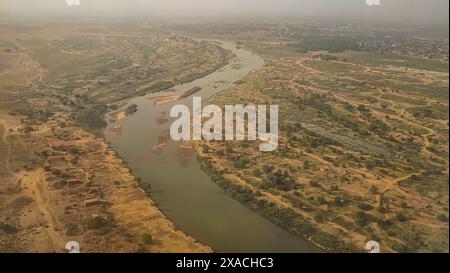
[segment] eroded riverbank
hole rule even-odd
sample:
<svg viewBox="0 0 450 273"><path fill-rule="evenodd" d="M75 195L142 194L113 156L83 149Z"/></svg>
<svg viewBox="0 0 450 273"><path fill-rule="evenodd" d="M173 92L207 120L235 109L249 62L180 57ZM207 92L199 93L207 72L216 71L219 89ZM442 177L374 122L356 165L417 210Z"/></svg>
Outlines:
<svg viewBox="0 0 450 273"><path fill-rule="evenodd" d="M170 125L168 113L172 105L181 103L191 106L192 99L191 95L180 100L180 95L193 88L202 88L194 95L202 97L205 101L212 96L228 88L264 64L262 59L248 51L238 48L234 44L223 42L220 46L232 51L237 56L236 61L217 71L187 84L175 86L172 93L164 92L165 97L171 95L173 99L165 99L161 104L161 94L153 94L128 100L125 108L132 104L137 106L138 111L123 121L110 122L105 132L106 139L110 142L113 149L126 160L136 176L141 177L144 185L151 184L151 196L163 212L183 231L219 252L315 252L319 249L309 242L282 229L229 196L202 171L200 164L195 158L194 150L187 144L174 143L167 136L167 131Z"/></svg>

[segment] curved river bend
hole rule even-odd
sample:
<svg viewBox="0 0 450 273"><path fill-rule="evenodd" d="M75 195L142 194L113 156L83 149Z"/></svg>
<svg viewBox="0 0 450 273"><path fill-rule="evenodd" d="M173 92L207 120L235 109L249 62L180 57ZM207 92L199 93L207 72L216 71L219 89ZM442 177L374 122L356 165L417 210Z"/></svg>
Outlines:
<svg viewBox="0 0 450 273"><path fill-rule="evenodd" d="M169 140L163 151L157 154L152 148L161 141L161 133L170 128L170 122L160 122L164 119L163 112L167 115L174 104L184 104L192 106L192 96L178 101L157 105L155 96L181 94L190 89L197 86L203 89L194 96L202 96L204 105L207 98L232 86L235 81L242 79L250 72L260 67L264 64L262 59L248 51L238 48L233 44L221 41L221 46L232 51L237 57L239 65L231 64L213 73L189 83L176 86L173 93L150 94L146 96L129 99L126 104L120 110L127 108L131 104L138 105L138 111L127 119L118 121L111 118L114 112L107 115L108 125L105 131L106 138L114 149L127 161L134 174L142 178L144 183L150 183L152 188L152 197L162 211L183 231L219 252L315 252L320 251L313 244L280 228L255 212L249 209L229 196L200 169L200 165L193 155L180 159L177 155L177 148L179 144Z"/></svg>

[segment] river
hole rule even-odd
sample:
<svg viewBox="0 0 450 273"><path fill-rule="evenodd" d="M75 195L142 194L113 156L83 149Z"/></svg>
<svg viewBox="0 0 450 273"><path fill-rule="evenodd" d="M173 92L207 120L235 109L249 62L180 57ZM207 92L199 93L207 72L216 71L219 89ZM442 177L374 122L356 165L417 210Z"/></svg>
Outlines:
<svg viewBox="0 0 450 273"><path fill-rule="evenodd" d="M167 115L174 104L184 104L192 106L192 96L175 102L166 103L161 105L155 104L155 96L180 94L197 86L203 89L194 95L201 96L204 104L207 98L230 87L238 80L243 79L246 75L262 66L264 62L260 57L246 50L238 48L234 44L226 42L219 42L222 47L232 51L237 57L239 65L229 65L193 82L176 86L173 92L169 93L150 94L146 96L129 99L126 104L120 110L124 109L131 104L137 105L138 111L125 120L119 121L110 119L114 112L107 114L108 125L105 131L105 138L110 142L112 147L121 157L125 159L135 175L142 178L144 183L150 183L152 191L151 196L163 213L181 229L201 242L211 247L215 252L267 252L271 253L316 252L321 251L311 243L280 228L255 212L249 209L229 196L200 169L200 165L193 155L180 158L177 148L179 144L169 140L163 150L157 153L152 148L161 141L161 133L170 128L170 122L165 122L163 113Z"/></svg>

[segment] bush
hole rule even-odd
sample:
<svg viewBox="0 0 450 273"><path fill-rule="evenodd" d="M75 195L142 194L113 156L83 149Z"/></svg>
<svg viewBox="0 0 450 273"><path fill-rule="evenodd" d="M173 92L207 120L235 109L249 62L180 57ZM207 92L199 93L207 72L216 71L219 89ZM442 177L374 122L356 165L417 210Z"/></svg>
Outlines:
<svg viewBox="0 0 450 273"><path fill-rule="evenodd" d="M377 187L373 185L370 189L370 193L375 195L379 193L379 191L378 187Z"/></svg>
<svg viewBox="0 0 450 273"><path fill-rule="evenodd" d="M363 227L369 224L369 223L374 221L375 219L372 215L365 213L367 212L361 211L359 211L354 214L354 217L353 217L357 225Z"/></svg>
<svg viewBox="0 0 450 273"><path fill-rule="evenodd" d="M370 211L374 209L374 207L372 205L364 203L358 203L357 206L359 209L366 211Z"/></svg>
<svg viewBox="0 0 450 273"><path fill-rule="evenodd" d="M263 170L265 173L269 173L273 171L274 170L274 166L270 165L265 165L263 166Z"/></svg>
<svg viewBox="0 0 450 273"><path fill-rule="evenodd" d="M2 231L8 234L13 234L18 232L18 229L15 227L11 225L4 223L0 222L0 231Z"/></svg>
<svg viewBox="0 0 450 273"><path fill-rule="evenodd" d="M141 240L143 244L148 245L152 243L153 237L148 233L143 233L141 236Z"/></svg>
<svg viewBox="0 0 450 273"><path fill-rule="evenodd" d="M262 171L258 169L257 169L253 171L253 175L256 177L260 177L262 175Z"/></svg>
<svg viewBox="0 0 450 273"><path fill-rule="evenodd" d="M287 171L283 170L278 170L275 172L273 172L269 174L268 173L267 180L270 184L274 185L279 189L285 191L293 190L292 189L295 182L295 178L291 177Z"/></svg>
<svg viewBox="0 0 450 273"><path fill-rule="evenodd" d="M93 216L94 217L89 217L82 220L82 223L85 228L89 230L96 230L101 229L110 225L111 224L111 220L109 217Z"/></svg>
<svg viewBox="0 0 450 273"><path fill-rule="evenodd" d="M448 223L449 222L449 218L445 215L443 214L439 214L441 215L437 215L439 216L437 217L439 221L446 222Z"/></svg>
<svg viewBox="0 0 450 273"><path fill-rule="evenodd" d="M69 224L68 224L65 229L66 229L66 235L69 236L74 236L79 235L80 231L79 226L77 224L73 223Z"/></svg>
<svg viewBox="0 0 450 273"><path fill-rule="evenodd" d="M77 121L78 125L82 127L87 131L95 135L99 136L107 125L105 119L104 121L104 116L108 110L106 106L102 105L97 105L94 107L81 111L77 116Z"/></svg>
<svg viewBox="0 0 450 273"><path fill-rule="evenodd" d="M202 152L205 153L209 153L209 147L207 146L202 146Z"/></svg>
<svg viewBox="0 0 450 273"><path fill-rule="evenodd" d="M334 202L333 200L334 205L341 207L343 207L348 205L350 201L348 197L347 196L343 194L339 194L339 195L335 197Z"/></svg>
<svg viewBox="0 0 450 273"><path fill-rule="evenodd" d="M409 220L408 217L402 214L399 214L397 217L397 219L401 222L407 222Z"/></svg>
<svg viewBox="0 0 450 273"><path fill-rule="evenodd" d="M310 164L308 160L305 160L303 166L304 169L306 170L310 169Z"/></svg>
<svg viewBox="0 0 450 273"><path fill-rule="evenodd" d="M250 165L250 160L246 158L241 157L240 159L234 161L234 165L239 169L243 169L247 167L248 165L249 163Z"/></svg>
<svg viewBox="0 0 450 273"><path fill-rule="evenodd" d="M324 215L323 215L319 213L320 214L316 214L314 217L314 220L319 223L323 223L325 220L325 219Z"/></svg>
<svg viewBox="0 0 450 273"><path fill-rule="evenodd" d="M317 198L318 201L320 205L325 205L327 202L325 198L321 196Z"/></svg>
<svg viewBox="0 0 450 273"><path fill-rule="evenodd" d="M71 149L70 147L70 152L71 154L75 154L75 155L80 153L80 150L76 147L72 147Z"/></svg>

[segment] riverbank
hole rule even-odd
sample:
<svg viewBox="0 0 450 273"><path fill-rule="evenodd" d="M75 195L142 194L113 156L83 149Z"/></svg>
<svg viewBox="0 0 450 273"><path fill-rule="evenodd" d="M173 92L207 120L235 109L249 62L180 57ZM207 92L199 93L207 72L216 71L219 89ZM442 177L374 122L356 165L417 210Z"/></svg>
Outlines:
<svg viewBox="0 0 450 273"><path fill-rule="evenodd" d="M160 252L197 253L212 252L211 248L200 243L177 228L159 209L156 205L138 185L139 181L133 176L123 160L100 138L94 136L71 124L63 117L51 118L44 126L34 127L32 132L24 134L19 119L0 113L0 150L5 150L6 157L0 157L0 174L7 170L8 175L2 175L0 191L7 193L0 196L0 207L5 213L0 216L1 229L0 252L65 252L65 244L69 241L79 242L82 252L149 252L156 253ZM26 169L21 169L22 163L31 161L30 156L35 165L28 165ZM67 124L64 128L53 126L63 121ZM9 149L14 149L14 155L9 157ZM28 147L34 147L31 155Z"/></svg>
<svg viewBox="0 0 450 273"><path fill-rule="evenodd" d="M1 95L0 120L7 130L2 127L0 147L6 153L0 153L0 194L0 209L5 212L0 216L0 252L65 252L65 242L78 241L82 252L212 252L211 248L200 243L176 227L138 185L139 181L130 171L123 160L110 148L102 133L107 124L104 118L106 113L117 110L117 116L111 117L119 123L125 123L137 113L135 105L125 106L122 100L143 95L146 88L155 87L147 91L152 92L163 86L157 84L171 81L171 85L189 82L220 69L233 59L232 54L216 45L172 36L143 34L138 30L124 33L116 29L91 26L81 31L75 26L56 28L49 26L38 27L32 32L19 31L12 26L4 26L2 39L14 41L15 53L31 61L21 63L13 69L17 78L3 77L9 84L0 86ZM69 52L61 50L60 44L75 45L81 41L88 43L91 49L80 54L76 50ZM39 37L33 45L21 42ZM29 64L33 64L32 75L26 75ZM45 53L35 51L33 47L45 49ZM52 58L46 58L50 52L57 54ZM119 133L122 129L118 126L114 130ZM66 40L67 34L74 38Z"/></svg>
<svg viewBox="0 0 450 273"><path fill-rule="evenodd" d="M161 211L151 197L152 190L149 184L142 183L142 178L133 174L126 161L110 145L109 148L121 162L135 182L135 187L128 189L120 195L112 195L110 198L112 205L110 211L120 223L121 226L126 227L128 232L137 233L143 230L151 230L152 236L158 238L159 243L162 247L150 248L150 252L184 252L189 253L212 252L213 250L209 247L183 232ZM116 103L122 108L126 106L124 110L116 110L110 113L106 113L104 118L107 123L123 123L134 114L138 111L137 106L133 104L128 105L129 97ZM184 84L192 82L209 74L221 69L231 61L231 55L219 46L216 46L222 54L223 60L212 69L199 74L195 77L186 79L178 84ZM155 107L160 105L178 100L179 96L169 95L162 98L153 98ZM121 125L115 125L108 129L117 132L122 130ZM146 90L148 91L139 93L140 98L155 91L150 90ZM165 234L171 234L166 239L160 237ZM132 108L132 112L126 110ZM152 219L152 221L144 220L146 219ZM106 124L103 129L106 130ZM153 243L148 246L155 245ZM102 137L104 140L104 133Z"/></svg>
<svg viewBox="0 0 450 273"><path fill-rule="evenodd" d="M161 138L170 126L169 122L159 123L161 113L167 113L175 103L189 105L192 100L191 96L181 100L159 104L155 104L150 100L159 94L151 95L129 99L128 104L137 104L139 111L122 123L122 133L117 133L112 130L105 130L107 140L111 143L111 147L127 161L135 176L142 178L140 185L148 190L160 209L165 213L170 220L188 234L219 252L290 252L294 253L309 252L318 252L319 248L311 243L281 228L233 198L211 180L203 170L194 155L180 156L179 152L184 144L166 140L161 144ZM223 42L222 46L231 51L238 57L235 63L191 83L174 87L173 95L180 95L194 88L199 89L196 95L207 99L218 93L234 86L234 82L239 81L262 66L264 62L261 58L228 42ZM157 154L152 147L161 147ZM112 128L115 124L109 124L108 128Z"/></svg>
<svg viewBox="0 0 450 273"><path fill-rule="evenodd" d="M202 147L201 142L194 145L197 156L197 160L200 162L202 170L210 177L212 181L218 185L232 197L275 224L292 233L307 240L319 248L323 251L345 253L361 252L362 250L357 248L352 245L340 240L336 237L321 231L308 222L309 221L288 207L281 207L277 203L269 201L261 192L235 182L228 178L223 171L219 171L220 167L215 164L207 155L207 150Z"/></svg>

